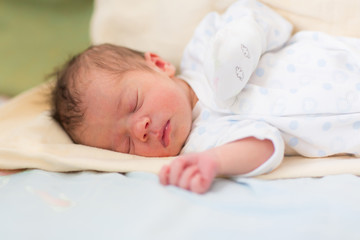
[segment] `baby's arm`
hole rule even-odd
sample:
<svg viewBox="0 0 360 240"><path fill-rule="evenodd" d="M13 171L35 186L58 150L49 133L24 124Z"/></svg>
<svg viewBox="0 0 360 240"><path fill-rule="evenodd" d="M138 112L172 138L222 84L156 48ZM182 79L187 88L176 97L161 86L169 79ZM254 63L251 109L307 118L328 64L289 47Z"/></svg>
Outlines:
<svg viewBox="0 0 360 240"><path fill-rule="evenodd" d="M241 139L203 152L185 155L179 157L173 160L170 165L165 165L161 170L159 175L160 181L163 185L173 185L198 193L205 193L210 187L213 180L216 176L228 176L244 174L248 173L257 168L269 159L274 154L274 147L272 142L266 139L262 140L252 137Z"/></svg>

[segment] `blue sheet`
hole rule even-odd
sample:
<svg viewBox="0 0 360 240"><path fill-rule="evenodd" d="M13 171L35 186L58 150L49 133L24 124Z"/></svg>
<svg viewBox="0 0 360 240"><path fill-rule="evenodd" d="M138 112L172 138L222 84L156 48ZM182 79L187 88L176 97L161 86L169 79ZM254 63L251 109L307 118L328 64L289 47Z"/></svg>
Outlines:
<svg viewBox="0 0 360 240"><path fill-rule="evenodd" d="M15 174L0 177L0 229L1 239L143 239L187 239L293 239L347 239L360 240L360 178L353 175L341 175L318 178L308 178L281 180L272 180L246 179L236 182L225 179L217 179L210 192L204 195L197 195L171 186L167 187L160 186L156 175L142 172L134 172L126 174L89 172L69 173L56 173L37 170L29 170Z"/></svg>

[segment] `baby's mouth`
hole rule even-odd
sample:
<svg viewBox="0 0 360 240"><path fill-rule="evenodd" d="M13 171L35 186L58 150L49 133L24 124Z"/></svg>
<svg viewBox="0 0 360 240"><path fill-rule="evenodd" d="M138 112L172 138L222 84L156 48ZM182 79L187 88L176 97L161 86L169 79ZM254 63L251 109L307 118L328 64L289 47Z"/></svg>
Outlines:
<svg viewBox="0 0 360 240"><path fill-rule="evenodd" d="M162 132L161 143L165 148L168 147L168 146L170 142L170 135L171 129L170 120L168 120L164 126Z"/></svg>

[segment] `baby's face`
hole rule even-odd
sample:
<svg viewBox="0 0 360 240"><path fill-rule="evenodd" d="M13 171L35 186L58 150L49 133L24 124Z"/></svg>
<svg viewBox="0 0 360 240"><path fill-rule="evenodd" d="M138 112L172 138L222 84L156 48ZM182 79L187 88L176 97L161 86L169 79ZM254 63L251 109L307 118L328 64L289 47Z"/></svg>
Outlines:
<svg viewBox="0 0 360 240"><path fill-rule="evenodd" d="M173 156L178 154L183 146L190 132L192 120L192 105L189 96L187 86L181 79L173 79L162 72L151 72L139 70L127 73L119 79L106 73L102 72L91 73L91 82L83 95L83 100L85 107L85 116L83 124L75 133L80 139L81 143L87 145L111 150L119 152L139 155L144 156L154 156L158 157L167 156Z"/></svg>

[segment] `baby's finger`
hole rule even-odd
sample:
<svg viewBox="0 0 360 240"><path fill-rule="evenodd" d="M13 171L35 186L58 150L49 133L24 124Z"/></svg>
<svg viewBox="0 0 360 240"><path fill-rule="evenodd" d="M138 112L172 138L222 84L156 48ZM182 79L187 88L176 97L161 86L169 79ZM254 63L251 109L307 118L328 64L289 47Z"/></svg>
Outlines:
<svg viewBox="0 0 360 240"><path fill-rule="evenodd" d="M183 171L186 166L186 161L182 158L180 157L173 160L170 166L169 179L169 183L172 185L178 185L178 181Z"/></svg>
<svg viewBox="0 0 360 240"><path fill-rule="evenodd" d="M164 185L168 185L169 183L169 175L170 167L168 165L164 165L161 169L159 173L159 177L160 183Z"/></svg>
<svg viewBox="0 0 360 240"><path fill-rule="evenodd" d="M198 169L197 166L193 165L191 166L190 166L185 169L180 177L178 184L178 186L184 189L190 190L190 182L193 176L197 173L198 173Z"/></svg>
<svg viewBox="0 0 360 240"><path fill-rule="evenodd" d="M212 181L208 179L204 179L200 174L197 174L191 179L190 184L190 189L191 191L199 194L203 194L204 193L210 188L211 184Z"/></svg>

